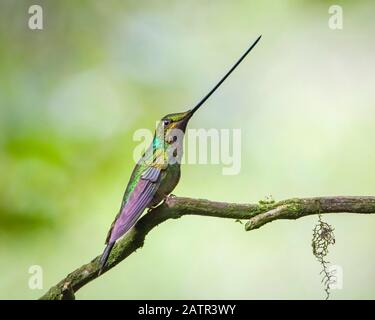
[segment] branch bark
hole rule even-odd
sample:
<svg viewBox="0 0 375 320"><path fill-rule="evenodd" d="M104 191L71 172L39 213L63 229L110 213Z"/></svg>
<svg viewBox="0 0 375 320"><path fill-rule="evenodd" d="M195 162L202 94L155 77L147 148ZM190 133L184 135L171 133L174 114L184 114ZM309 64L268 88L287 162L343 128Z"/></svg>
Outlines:
<svg viewBox="0 0 375 320"><path fill-rule="evenodd" d="M138 249L143 246L146 235L156 226L169 219L177 219L185 215L195 215L242 220L248 220L245 226L246 231L257 229L270 222L280 219L297 219L306 216L316 214L337 213L341 212L363 214L375 214L375 197L370 196L334 197L296 198L277 202L271 201L261 201L256 204L243 204L216 202L206 200L177 197L171 196L162 204L146 213L137 223L115 246L110 256L106 267L103 273L111 269ZM100 255L88 263L73 271L57 284L51 288L39 299L53 300L74 299L77 291L86 284L98 277L99 268L98 263Z"/></svg>

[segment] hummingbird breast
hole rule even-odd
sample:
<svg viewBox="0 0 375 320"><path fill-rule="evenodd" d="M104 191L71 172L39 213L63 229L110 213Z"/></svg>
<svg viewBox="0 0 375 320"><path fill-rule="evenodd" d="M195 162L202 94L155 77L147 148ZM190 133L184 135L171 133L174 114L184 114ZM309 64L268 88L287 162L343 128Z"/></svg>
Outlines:
<svg viewBox="0 0 375 320"><path fill-rule="evenodd" d="M180 178L181 173L180 172L180 164L176 163L177 164L170 164L163 172L161 176L161 182L159 187L153 199L151 206L155 206L161 202L164 198L172 192L178 183Z"/></svg>

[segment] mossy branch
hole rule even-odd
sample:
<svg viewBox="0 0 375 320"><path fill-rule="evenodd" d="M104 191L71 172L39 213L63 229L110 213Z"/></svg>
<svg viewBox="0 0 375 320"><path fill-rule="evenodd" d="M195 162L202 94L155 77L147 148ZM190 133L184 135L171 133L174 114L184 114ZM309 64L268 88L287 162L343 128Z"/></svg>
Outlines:
<svg viewBox="0 0 375 320"><path fill-rule="evenodd" d="M167 197L163 204L145 214L137 223L122 239L118 241L113 250L103 273L111 269L138 249L143 246L146 235L156 226L169 219L176 219L186 215L195 215L242 220L248 220L245 226L246 231L257 229L272 221L280 219L295 219L314 214L337 213L342 212L362 214L375 214L375 197L356 196L358 197L331 197L297 198L276 202L272 200L261 201L257 204L242 204L215 202L206 200L177 197ZM67 275L64 279L50 289L41 299L53 300L74 299L77 291L82 287L99 276L98 257Z"/></svg>

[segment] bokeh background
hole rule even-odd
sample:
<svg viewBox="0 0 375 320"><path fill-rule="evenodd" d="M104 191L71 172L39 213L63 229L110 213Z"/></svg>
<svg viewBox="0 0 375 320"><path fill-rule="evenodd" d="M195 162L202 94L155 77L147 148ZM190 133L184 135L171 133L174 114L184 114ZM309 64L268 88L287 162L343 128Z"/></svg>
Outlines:
<svg viewBox="0 0 375 320"><path fill-rule="evenodd" d="M264 37L252 53L190 123L190 128L242 128L242 170L238 176L223 176L221 165L183 165L181 182L173 194L234 202L256 202L270 194L277 200L292 197L331 195L375 195L374 105L375 62L374 57L375 5L372 1L207 1L24 1L0 0L0 299L35 299L71 271L102 252L105 235L116 213L133 166L134 131L140 128L153 129L157 119L168 113L186 110L200 99L260 33ZM111 271L81 289L77 294L77 299L225 299L321 299L325 297L321 283L320 266L311 253L312 230L317 220L316 216L293 221L278 221L252 232L245 232L243 225L229 220L189 216L162 224L147 236L145 246ZM336 245L330 250L329 261L342 267L344 272L344 289L332 291L332 299L375 299L375 215L334 214L324 218L335 227ZM35 32L28 28L28 9L31 4L41 4L44 10L44 30ZM28 288L29 266L41 265L44 272L44 290L32 290ZM344 29L330 30L328 8L333 4L341 5L344 12Z"/></svg>

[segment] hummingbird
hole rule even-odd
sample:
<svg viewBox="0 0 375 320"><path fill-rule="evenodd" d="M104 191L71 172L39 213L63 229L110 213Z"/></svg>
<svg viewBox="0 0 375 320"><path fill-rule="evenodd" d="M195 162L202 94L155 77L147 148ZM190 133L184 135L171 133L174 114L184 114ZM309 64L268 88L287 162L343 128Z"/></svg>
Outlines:
<svg viewBox="0 0 375 320"><path fill-rule="evenodd" d="M256 40L246 51L225 75L221 79L199 102L196 106L185 112L175 113L164 116L158 124L152 142L134 168L124 194L120 209L108 232L105 243L106 247L99 261L99 275L103 272L111 251L117 240L129 231L136 223L146 208L150 209L155 207L170 195L180 180L180 161L182 157L182 152L183 138L189 121L195 113L220 86L226 79L237 67L258 42L262 36L259 36Z"/></svg>

